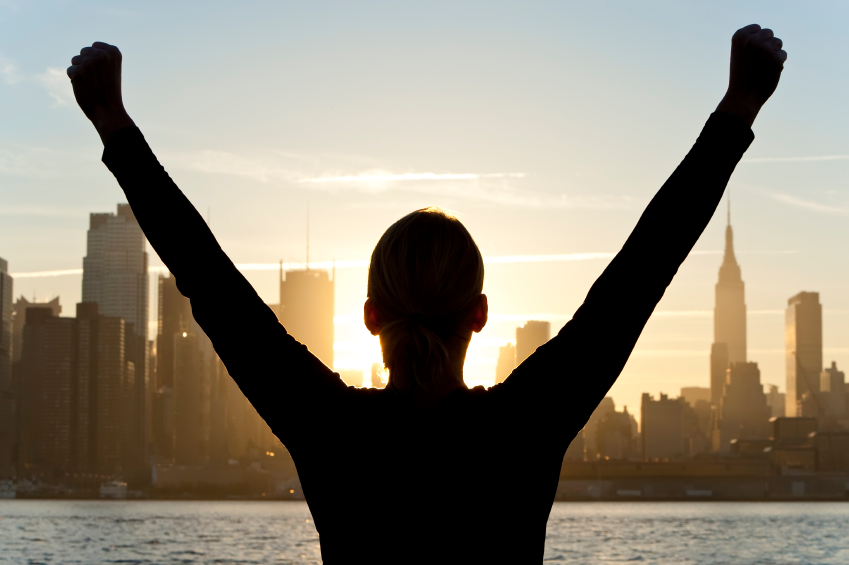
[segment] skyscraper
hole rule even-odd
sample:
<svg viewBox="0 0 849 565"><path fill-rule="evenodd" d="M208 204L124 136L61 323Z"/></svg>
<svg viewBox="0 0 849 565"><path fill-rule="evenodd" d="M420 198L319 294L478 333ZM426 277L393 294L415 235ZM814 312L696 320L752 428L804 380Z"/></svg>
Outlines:
<svg viewBox="0 0 849 565"><path fill-rule="evenodd" d="M728 364L747 361L747 341L746 318L745 291L740 268L736 260L733 244L733 232L730 222L730 204L725 237L725 251L723 261L720 267L718 280L715 289L714 332L714 345L711 352L711 395L713 403L717 405L722 394L722 385Z"/></svg>
<svg viewBox="0 0 849 565"><path fill-rule="evenodd" d="M335 305L334 281L328 272L314 269L294 270L283 272L281 261L280 276L280 299L278 314L279 321L293 337L303 344L326 365L332 368L334 360L333 346L334 342L334 309Z"/></svg>
<svg viewBox="0 0 849 565"><path fill-rule="evenodd" d="M8 273L8 265L5 259L0 258L0 479L13 477L12 457L15 433L15 407L12 383L12 311L13 279Z"/></svg>
<svg viewBox="0 0 849 565"><path fill-rule="evenodd" d="M82 287L83 303L98 303L100 316L122 318L126 325L125 354L134 366L134 380L133 405L128 408L131 425L127 431L129 442L134 452L126 454L128 465L140 468L144 464L146 447L145 426L148 371L148 343L146 338L148 321L148 260L145 237L128 204L118 204L116 213L91 213L87 240L87 253L83 261L83 283Z"/></svg>
<svg viewBox="0 0 849 565"><path fill-rule="evenodd" d="M822 309L817 292L801 292L788 300L785 328L786 376L786 416L791 417L799 416L798 404L806 392L817 403L820 387L819 376L823 368L822 353Z"/></svg>
<svg viewBox="0 0 849 565"><path fill-rule="evenodd" d="M22 381L19 407L21 416L19 465L35 474L70 470L72 465L71 401L74 387L73 371L75 367L75 320L71 318L54 318L50 308L29 308L26 312L21 361L15 375Z"/></svg>
<svg viewBox="0 0 849 565"><path fill-rule="evenodd" d="M516 329L516 334L515 361L517 366L530 356L536 349L547 342L550 338L550 323L543 321L528 321L525 325Z"/></svg>
<svg viewBox="0 0 849 565"><path fill-rule="evenodd" d="M118 204L116 213L91 213L90 226L87 235L87 254L83 261L83 302L97 302L101 316L123 318L126 324L132 324L134 335L147 336L148 286L148 260L145 237L128 204Z"/></svg>

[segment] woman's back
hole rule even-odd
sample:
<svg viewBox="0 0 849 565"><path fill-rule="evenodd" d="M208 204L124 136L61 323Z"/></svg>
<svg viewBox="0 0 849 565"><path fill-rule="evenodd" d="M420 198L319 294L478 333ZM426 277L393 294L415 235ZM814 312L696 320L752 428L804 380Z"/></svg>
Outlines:
<svg viewBox="0 0 849 565"><path fill-rule="evenodd" d="M304 446L290 446L316 526L321 534L322 552L326 562L443 562L455 559L466 563L541 561L546 522L556 488L563 454L554 440L534 429L532 416L507 409L497 391L478 388L457 390L438 404L426 407L415 406L393 390L347 389L329 404L326 418L317 419L304 436ZM559 436L569 432L563 429L556 431Z"/></svg>

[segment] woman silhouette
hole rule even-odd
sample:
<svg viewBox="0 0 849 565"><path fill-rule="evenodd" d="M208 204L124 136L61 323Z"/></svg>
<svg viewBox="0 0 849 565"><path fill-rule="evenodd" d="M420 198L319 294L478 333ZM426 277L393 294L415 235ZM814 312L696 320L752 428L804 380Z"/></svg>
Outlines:
<svg viewBox="0 0 849 565"><path fill-rule="evenodd" d="M324 563L539 563L542 558L547 523L565 450L618 376L653 309L712 216L734 168L753 139L750 125L777 85L786 55L772 31L750 24L732 37L730 82L727 92L691 150L653 199L623 247L593 286L572 320L498 386L468 389L463 382L463 364L470 337L487 322L487 301L482 292L484 272L480 251L460 221L439 209L418 210L398 220L381 237L371 257L364 314L367 329L379 336L390 381L385 390L352 388L290 336L221 249L204 221L162 168L124 108L121 96L121 54L116 47L99 42L81 50L68 70L79 105L98 130L105 146L102 160L118 180L148 240L176 278L180 291L191 300L193 313L236 382L293 456L320 539ZM373 435L351 433L354 423L360 429L383 430Z"/></svg>

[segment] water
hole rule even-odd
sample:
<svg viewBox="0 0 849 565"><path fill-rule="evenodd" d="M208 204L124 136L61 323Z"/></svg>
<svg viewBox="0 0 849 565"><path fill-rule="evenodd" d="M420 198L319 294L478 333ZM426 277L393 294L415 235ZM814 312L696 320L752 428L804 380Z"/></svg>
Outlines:
<svg viewBox="0 0 849 565"><path fill-rule="evenodd" d="M107 501L0 501L0 563L87 563L208 563L213 564L258 563L316 564L321 562L317 535L305 502ZM548 527L544 562L560 564L580 563L709 564L849 564L849 503L599 503L555 503ZM364 525L351 524L369 535L380 535Z"/></svg>

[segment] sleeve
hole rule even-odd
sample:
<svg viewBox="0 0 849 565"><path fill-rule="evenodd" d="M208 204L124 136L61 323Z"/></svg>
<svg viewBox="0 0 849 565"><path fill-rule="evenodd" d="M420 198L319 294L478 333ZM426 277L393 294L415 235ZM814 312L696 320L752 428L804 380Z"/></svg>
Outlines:
<svg viewBox="0 0 849 565"><path fill-rule="evenodd" d="M194 318L210 339L216 351L239 387L283 442L299 433L298 427L305 425L302 413L317 406L324 392L345 389L341 379L285 331L273 313L223 251L200 215L158 162L138 128L128 127L117 132L110 138L104 150L103 161L118 181L146 237L175 278L180 292L190 300Z"/></svg>
<svg viewBox="0 0 849 565"><path fill-rule="evenodd" d="M706 227L720 201L733 170L754 138L752 131L741 119L729 114L713 113L707 122L694 146L652 200L623 247L591 288L585 300L573 317L552 340L539 348L501 384L494 387L493 392L502 396L514 411L558 434L563 450L581 428L622 371L645 325L678 269Z"/></svg>

